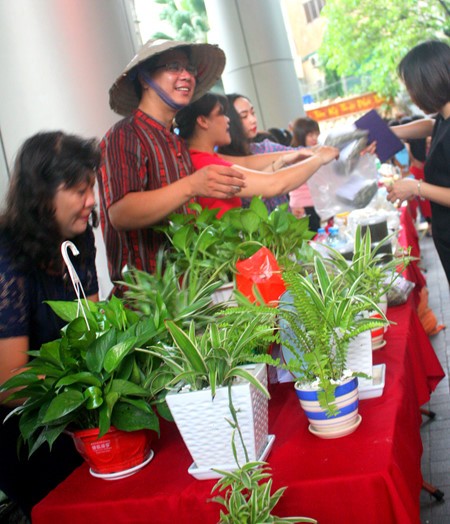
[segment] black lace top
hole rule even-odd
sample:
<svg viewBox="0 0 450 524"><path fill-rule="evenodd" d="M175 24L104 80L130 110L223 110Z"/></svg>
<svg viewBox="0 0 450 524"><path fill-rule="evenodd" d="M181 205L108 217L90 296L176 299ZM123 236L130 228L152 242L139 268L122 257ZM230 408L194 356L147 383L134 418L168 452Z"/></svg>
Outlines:
<svg viewBox="0 0 450 524"><path fill-rule="evenodd" d="M63 275L49 274L36 268L29 271L16 269L11 259L7 240L3 237L0 241L0 338L29 336L29 350L38 350L43 343L59 338L59 331L66 323L55 315L49 306L43 303L44 300L73 300L76 296L71 280L67 273ZM95 244L92 230L88 228L87 237L87 255L82 263L79 256L70 256L87 296L97 293L98 289L97 277L95 265Z"/></svg>

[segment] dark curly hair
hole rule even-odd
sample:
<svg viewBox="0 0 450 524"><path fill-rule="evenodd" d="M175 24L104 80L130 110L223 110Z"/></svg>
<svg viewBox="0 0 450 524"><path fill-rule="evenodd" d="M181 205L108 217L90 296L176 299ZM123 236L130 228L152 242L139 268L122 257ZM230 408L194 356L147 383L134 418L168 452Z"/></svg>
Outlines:
<svg viewBox="0 0 450 524"><path fill-rule="evenodd" d="M0 234L7 239L11 256L18 267L25 269L36 267L46 270L59 271L60 245L64 241L55 218L54 199L58 188L62 185L66 189L73 187L81 182L90 181L93 173L99 168L101 153L97 141L93 139L86 140L74 135L69 135L59 131L38 133L26 140L17 154L6 200L6 207L0 218ZM72 239L80 251L82 258L86 232ZM91 215L92 226L98 226L98 215L93 211Z"/></svg>
<svg viewBox="0 0 450 524"><path fill-rule="evenodd" d="M437 113L450 99L450 46L444 42L440 41L427 41L412 48L404 57L398 65L398 73L411 97L412 101L421 109L427 113Z"/></svg>

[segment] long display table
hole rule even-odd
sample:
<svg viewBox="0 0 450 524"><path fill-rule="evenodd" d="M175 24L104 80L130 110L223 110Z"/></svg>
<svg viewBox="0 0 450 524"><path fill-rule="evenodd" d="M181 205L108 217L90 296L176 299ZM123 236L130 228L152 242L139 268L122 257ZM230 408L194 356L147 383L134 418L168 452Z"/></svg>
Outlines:
<svg viewBox="0 0 450 524"><path fill-rule="evenodd" d="M273 470L274 488L288 487L275 512L280 516L303 515L314 517L322 524L347 524L351 522L364 522L368 524L419 524L419 494L422 483L420 464L422 450L419 407L427 401L444 373L411 302L388 310L388 318L396 323L386 333L387 345L374 353L375 364L386 363L385 385L382 397L360 401L361 424L354 434L336 440L322 440L309 433L307 420L298 403L291 383L273 385L271 389L272 398L269 403L269 431L276 436L268 461ZM92 477L84 463L33 509L32 524L75 524L94 523L217 524L220 506L209 501L215 480L198 481L187 473L191 458L174 424L162 423L161 438L154 443L155 458L142 470L127 479L108 481Z"/></svg>

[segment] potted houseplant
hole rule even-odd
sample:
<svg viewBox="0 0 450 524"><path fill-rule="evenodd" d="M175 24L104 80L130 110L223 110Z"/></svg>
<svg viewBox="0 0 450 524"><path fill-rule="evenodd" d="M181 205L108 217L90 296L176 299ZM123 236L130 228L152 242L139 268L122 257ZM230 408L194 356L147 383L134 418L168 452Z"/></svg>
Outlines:
<svg viewBox="0 0 450 524"><path fill-rule="evenodd" d="M42 345L38 351L29 351L31 359L24 370L7 381L2 387L3 391L14 390L9 399L23 399L24 403L14 409L11 414L20 416L20 435L28 446L30 456L40 446L46 442L50 447L62 432L71 432L78 450L90 465L92 474L109 478L119 477L136 470L151 459L152 453L150 446L152 434L159 431L158 419L149 402L150 396L149 390L144 387L144 376L139 367L139 354L134 352L134 348L152 339L155 331L153 323L128 310L118 298L112 297L110 301L96 302L84 301L84 315L80 314L78 303L61 301L47 302L56 314L68 322L61 332L61 338ZM113 446L117 439L121 440L120 446L126 446L124 451L115 452Z"/></svg>
<svg viewBox="0 0 450 524"><path fill-rule="evenodd" d="M315 234L308 230L308 218L297 219L288 210L288 205L281 205L270 213L261 198L254 196L248 209L238 208L229 210L219 220L217 217L218 209L203 209L197 204L190 204L193 213L187 215L177 214L170 215L168 223L155 228L167 236L170 247L167 252L168 265L173 263L183 272L194 266L199 268L204 276L221 280L227 288L232 288L236 263L240 259L247 259L263 246L269 249L282 267L292 266L298 257L304 241L312 238Z"/></svg>
<svg viewBox="0 0 450 524"><path fill-rule="evenodd" d="M387 257L384 251L386 246L390 244L391 235L383 239L374 248L372 244L371 233L368 227L363 235L362 228L358 225L355 232L353 255L349 262L342 254L330 247L326 246L329 257L325 260L345 275L347 284L358 282L358 293L367 296L378 305L383 312L387 312L387 297L390 290L412 259L408 254L404 254L400 257ZM372 341L373 349L377 349L382 343L385 327L372 330ZM376 312L370 313L377 316Z"/></svg>
<svg viewBox="0 0 450 524"><path fill-rule="evenodd" d="M347 282L358 282L358 293L368 296L376 303L384 307L382 303L386 301L386 295L412 259L408 254L404 254L400 257L387 257L384 249L390 242L391 235L378 242L373 248L372 244L371 233L368 227L363 235L362 228L358 225L355 232L352 260L348 260L340 252L325 244L328 254L328 262L332 264L340 271L345 272Z"/></svg>
<svg viewBox="0 0 450 524"><path fill-rule="evenodd" d="M314 272L305 276L296 271L287 271L282 274L288 291L281 298L278 310L263 306L263 314L279 315L279 334L282 344L283 362L268 355L260 355L256 360L279 366L290 371L296 378L295 389L310 420L310 429L313 433L326 431L328 439L332 434L332 430L337 429L341 435L346 431L354 430L359 422L358 412L357 383L358 370L349 370L347 364L347 353L350 342L363 332L384 325L386 320L379 308L369 297L358 294L358 280L351 285L347 285L345 272L335 272L326 266L321 256L316 255L313 262ZM366 318L362 313L368 309L373 309L380 313L383 318L377 319ZM345 405L341 406L337 403L337 396L346 391ZM246 305L245 310L253 309L250 305ZM256 317L258 306L253 306Z"/></svg>
<svg viewBox="0 0 450 524"><path fill-rule="evenodd" d="M268 436L268 399L266 365L250 363L255 349L264 350L274 338L274 319L265 325L259 319L243 315L230 325L220 316L212 320L200 334L193 321L186 330L170 320L165 322L173 343L160 343L139 351L146 352L162 360L164 364L159 370L168 389L166 402L195 463L188 470L195 477L201 479L214 477L212 468L226 469L235 467L231 450L229 445L231 430L227 420L232 418L232 409L238 412L239 422L243 430L245 446L249 454L249 460L257 460L266 453L274 440ZM237 451L241 461L245 453L241 446Z"/></svg>
<svg viewBox="0 0 450 524"><path fill-rule="evenodd" d="M219 524L233 524L237 523L254 524L266 523L270 524L305 523L318 524L315 519L304 517L277 517L271 513L285 491L285 486L272 493L272 475L267 463L262 461L248 462L240 467L236 454L233 441L233 450L238 468L233 471L218 471L222 476L211 491L222 493L215 496L212 501L221 504L226 512L221 509Z"/></svg>
<svg viewBox="0 0 450 524"><path fill-rule="evenodd" d="M155 272L152 274L132 268L123 274L124 301L131 308L154 322L155 330L155 338L162 342L166 342L172 340L164 322L171 320L181 327L187 327L191 321L195 321L198 330L202 330L211 319L223 306L212 303L212 296L222 283L220 279L203 272L203 266L195 255L191 257L189 266L180 268L179 263L168 263L168 255L166 250L161 249L157 254Z"/></svg>

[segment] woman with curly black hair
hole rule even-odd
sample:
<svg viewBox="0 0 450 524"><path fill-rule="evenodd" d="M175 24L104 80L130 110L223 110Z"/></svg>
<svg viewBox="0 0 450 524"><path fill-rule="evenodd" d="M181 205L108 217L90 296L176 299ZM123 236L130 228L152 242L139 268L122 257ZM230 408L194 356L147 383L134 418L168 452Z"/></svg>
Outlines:
<svg viewBox="0 0 450 524"><path fill-rule="evenodd" d="M71 300L77 297L68 276L60 250L61 243L70 239L81 253L71 259L89 299L98 300L98 288L95 264L95 244L91 225L97 225L93 187L100 160L100 150L95 141L84 139L58 131L39 133L26 140L18 154L10 183L4 212L0 216L0 385L27 364L30 350L38 350L42 344L57 339L64 322L53 313L44 300ZM27 516L32 506L61 481L80 461L71 440L56 442L51 452L41 449L29 459L21 452L17 455L18 421L14 416L0 426L0 489L12 500L17 502ZM8 392L0 394L0 418L1 422L14 406L7 404Z"/></svg>

